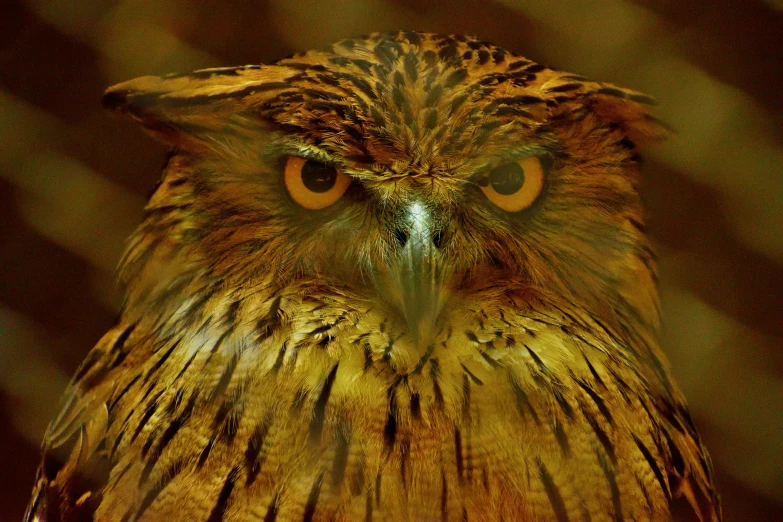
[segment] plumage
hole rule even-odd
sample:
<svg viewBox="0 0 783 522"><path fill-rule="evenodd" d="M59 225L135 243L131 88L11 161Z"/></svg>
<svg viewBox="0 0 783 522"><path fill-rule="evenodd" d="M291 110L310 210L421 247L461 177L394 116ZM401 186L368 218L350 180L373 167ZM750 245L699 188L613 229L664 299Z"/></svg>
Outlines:
<svg viewBox="0 0 783 522"><path fill-rule="evenodd" d="M645 234L638 191L638 148L665 137L666 127L650 115L650 97L547 67L468 37L402 32L341 41L326 51L311 51L267 65L209 69L187 74L139 78L108 89L104 105L138 121L149 133L172 146L172 154L120 265L126 297L119 323L100 340L76 373L43 443L43 460L26 520L167 521L542 520L722 520L710 462L656 339L659 317L654 256Z"/></svg>

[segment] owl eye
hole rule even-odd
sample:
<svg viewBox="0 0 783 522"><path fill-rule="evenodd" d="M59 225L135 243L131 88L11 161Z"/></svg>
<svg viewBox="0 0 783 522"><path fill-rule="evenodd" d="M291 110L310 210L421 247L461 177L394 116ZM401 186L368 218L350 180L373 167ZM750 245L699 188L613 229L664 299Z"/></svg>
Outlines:
<svg viewBox="0 0 783 522"><path fill-rule="evenodd" d="M286 161L284 173L284 183L289 194L296 203L307 209L316 210L325 208L335 203L346 191L351 182L351 178L336 167L308 159L291 156Z"/></svg>
<svg viewBox="0 0 783 522"><path fill-rule="evenodd" d="M540 156L531 156L492 169L478 180L479 187L493 204L508 212L518 212L529 208L537 199L543 190L545 172L547 166Z"/></svg>

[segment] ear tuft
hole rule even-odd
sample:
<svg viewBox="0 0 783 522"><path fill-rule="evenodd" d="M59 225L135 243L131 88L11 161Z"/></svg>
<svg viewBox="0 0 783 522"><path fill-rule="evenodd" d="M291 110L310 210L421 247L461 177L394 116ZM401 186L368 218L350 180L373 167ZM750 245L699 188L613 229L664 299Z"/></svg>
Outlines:
<svg viewBox="0 0 783 522"><path fill-rule="evenodd" d="M161 77L147 76L138 78L112 86L103 94L102 103L105 108L131 117L142 124L146 131L159 140L179 147L198 146L204 143L198 138L214 130L223 129L228 121L235 115L264 102L281 91L291 87L290 81L300 72L284 66L269 66L250 65L238 67L200 70L187 74L173 74Z"/></svg>
<svg viewBox="0 0 783 522"><path fill-rule="evenodd" d="M657 104L655 99L639 92L557 71L550 70L547 80L541 87L545 97L549 98L554 107L553 112L574 110L575 105L586 106L599 118L620 128L628 139L637 148L663 140L672 132L671 128L650 114L651 107Z"/></svg>
<svg viewBox="0 0 783 522"><path fill-rule="evenodd" d="M648 96L636 93L622 97L600 93L588 95L588 102L594 114L603 120L614 123L622 129L630 141L639 147L665 140L672 131L670 127L649 113L649 107L654 103L654 99Z"/></svg>
<svg viewBox="0 0 783 522"><path fill-rule="evenodd" d="M108 89L103 95L101 99L102 106L106 109L122 112L127 102L129 91L125 90L116 90Z"/></svg>

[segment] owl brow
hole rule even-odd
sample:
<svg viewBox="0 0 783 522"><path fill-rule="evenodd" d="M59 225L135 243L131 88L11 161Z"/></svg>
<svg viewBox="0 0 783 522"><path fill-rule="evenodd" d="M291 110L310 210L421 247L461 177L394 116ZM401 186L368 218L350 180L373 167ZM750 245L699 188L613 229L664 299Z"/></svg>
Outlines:
<svg viewBox="0 0 783 522"><path fill-rule="evenodd" d="M288 137L282 137L280 143L281 147L280 151L281 155L295 156L313 160L323 163L335 165L341 165L342 163L339 158L316 146L296 140L285 139Z"/></svg>
<svg viewBox="0 0 783 522"><path fill-rule="evenodd" d="M466 178L470 182L475 183L491 169L529 157L547 155L557 156L560 148L552 145L548 146L541 144L532 145L528 143L520 147L513 147L506 150L501 155L497 156L482 164L471 174Z"/></svg>

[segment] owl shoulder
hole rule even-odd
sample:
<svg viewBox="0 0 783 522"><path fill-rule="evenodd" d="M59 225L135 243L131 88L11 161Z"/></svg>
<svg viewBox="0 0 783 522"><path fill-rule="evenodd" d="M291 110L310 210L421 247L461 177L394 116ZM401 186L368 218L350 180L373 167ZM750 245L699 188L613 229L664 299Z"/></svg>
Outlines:
<svg viewBox="0 0 783 522"><path fill-rule="evenodd" d="M47 429L42 446L42 460L37 473L33 494L24 518L25 522L52 520L92 520L91 516L97 506L101 491L108 479L108 451L106 437L112 407L132 385L133 378L127 368L132 367L129 360L144 356L144 343L140 343L141 336L135 325L120 322L102 337L77 370L61 399L58 413Z"/></svg>

